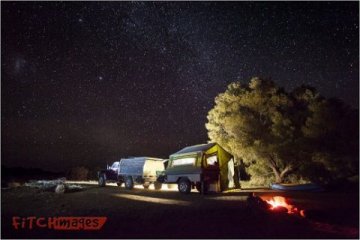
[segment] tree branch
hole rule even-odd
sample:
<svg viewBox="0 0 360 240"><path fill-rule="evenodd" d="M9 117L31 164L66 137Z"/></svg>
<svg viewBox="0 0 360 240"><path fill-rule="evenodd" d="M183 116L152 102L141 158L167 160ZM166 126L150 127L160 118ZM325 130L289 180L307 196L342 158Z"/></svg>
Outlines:
<svg viewBox="0 0 360 240"><path fill-rule="evenodd" d="M276 163L274 159L270 153L269 155L269 160L271 169L272 168L276 168Z"/></svg>
<svg viewBox="0 0 360 240"><path fill-rule="evenodd" d="M284 170L280 173L280 177L283 178L285 175L286 174L290 171L292 170L292 166L291 165L287 165Z"/></svg>

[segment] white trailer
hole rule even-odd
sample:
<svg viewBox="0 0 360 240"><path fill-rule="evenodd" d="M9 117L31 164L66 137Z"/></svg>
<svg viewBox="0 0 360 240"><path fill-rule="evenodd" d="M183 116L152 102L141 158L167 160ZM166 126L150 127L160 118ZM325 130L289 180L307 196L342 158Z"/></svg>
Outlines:
<svg viewBox="0 0 360 240"><path fill-rule="evenodd" d="M146 189L153 183L155 189L161 189L161 183L157 181L157 175L161 172L165 170L164 159L149 157L134 157L130 158L123 158L119 161L113 163L111 167L104 171L99 172L99 186L105 186L106 182L115 181L119 186L124 182L127 189L132 189L135 184L142 184Z"/></svg>

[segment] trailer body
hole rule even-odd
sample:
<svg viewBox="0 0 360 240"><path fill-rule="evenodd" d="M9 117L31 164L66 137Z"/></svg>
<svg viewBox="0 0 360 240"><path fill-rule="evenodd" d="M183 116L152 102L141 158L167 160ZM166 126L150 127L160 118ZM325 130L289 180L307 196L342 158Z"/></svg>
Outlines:
<svg viewBox="0 0 360 240"><path fill-rule="evenodd" d="M171 184L177 184L180 192L184 193L188 193L195 187L199 192L204 193L210 190L213 191L222 191L234 187L234 182L237 178L234 173L234 163L233 156L222 148L218 143L210 143L208 144L201 144L187 147L175 153L170 155L168 165L166 169L161 175L158 180L164 183Z"/></svg>
<svg viewBox="0 0 360 240"><path fill-rule="evenodd" d="M149 188L150 184L154 184L156 190L157 189L161 188L161 183L157 182L157 178L159 173L165 170L164 163L164 159L149 157L133 157L131 158L123 158L115 162L109 167L105 170L98 172L99 182L99 186L105 186L107 182L116 182L120 187L124 182L127 189L132 189L135 184L142 184L145 188Z"/></svg>

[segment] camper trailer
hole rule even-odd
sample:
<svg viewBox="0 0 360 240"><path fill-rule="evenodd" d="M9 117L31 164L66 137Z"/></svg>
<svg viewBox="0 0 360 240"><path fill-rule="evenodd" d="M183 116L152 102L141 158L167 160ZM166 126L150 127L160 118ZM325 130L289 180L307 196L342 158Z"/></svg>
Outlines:
<svg viewBox="0 0 360 240"><path fill-rule="evenodd" d="M150 184L154 184L154 189L161 189L161 183L156 181L158 173L165 169L164 164L164 159L155 158L147 157L134 157L132 158L124 158L119 161L114 162L112 165L105 170L98 172L99 186L105 186L107 182L116 182L120 187L123 182L125 184L125 188L129 189L133 188L135 184L142 184L144 188L149 188Z"/></svg>
<svg viewBox="0 0 360 240"><path fill-rule="evenodd" d="M187 147L171 155L166 169L159 178L159 181L170 184L177 184L179 192L184 193L189 193L192 189L196 188L199 192L204 193L208 191L223 191L227 189L235 187L234 181L235 182L234 178L238 180L237 175L234 170L234 160L233 156L216 143L210 143L208 144L204 144Z"/></svg>

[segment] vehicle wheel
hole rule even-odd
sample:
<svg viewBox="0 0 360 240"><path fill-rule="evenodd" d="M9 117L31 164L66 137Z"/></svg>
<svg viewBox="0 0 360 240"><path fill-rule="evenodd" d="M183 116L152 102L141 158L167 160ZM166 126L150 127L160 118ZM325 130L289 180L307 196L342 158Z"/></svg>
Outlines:
<svg viewBox="0 0 360 240"><path fill-rule="evenodd" d="M117 186L121 187L119 186L121 186L123 182L122 181L118 181L120 182L117 182Z"/></svg>
<svg viewBox="0 0 360 240"><path fill-rule="evenodd" d="M199 182L197 182L195 186L196 190L199 192L201 192L201 183Z"/></svg>
<svg viewBox="0 0 360 240"><path fill-rule="evenodd" d="M106 184L105 176L103 175L104 174L100 175L98 182L98 183L100 187L104 187Z"/></svg>
<svg viewBox="0 0 360 240"><path fill-rule="evenodd" d="M127 177L125 181L125 188L130 190L133 189L134 186L132 177Z"/></svg>
<svg viewBox="0 0 360 240"><path fill-rule="evenodd" d="M195 186L198 192L202 193L201 190L201 182L197 182ZM209 184L205 182L204 185L204 193L207 193L209 189Z"/></svg>
<svg viewBox="0 0 360 240"><path fill-rule="evenodd" d="M189 180L187 179L182 178L182 180L181 178L178 184L178 188L179 192L187 194L190 193L191 189L191 184Z"/></svg>
<svg viewBox="0 0 360 240"><path fill-rule="evenodd" d="M156 181L161 182L159 183L164 183L165 181L165 175L160 175L159 178L158 176Z"/></svg>
<svg viewBox="0 0 360 240"><path fill-rule="evenodd" d="M148 189L150 185L150 183L149 182L145 182L143 185L144 189Z"/></svg>
<svg viewBox="0 0 360 240"><path fill-rule="evenodd" d="M161 190L162 187L162 183L158 182L154 182L154 186L155 190Z"/></svg>

